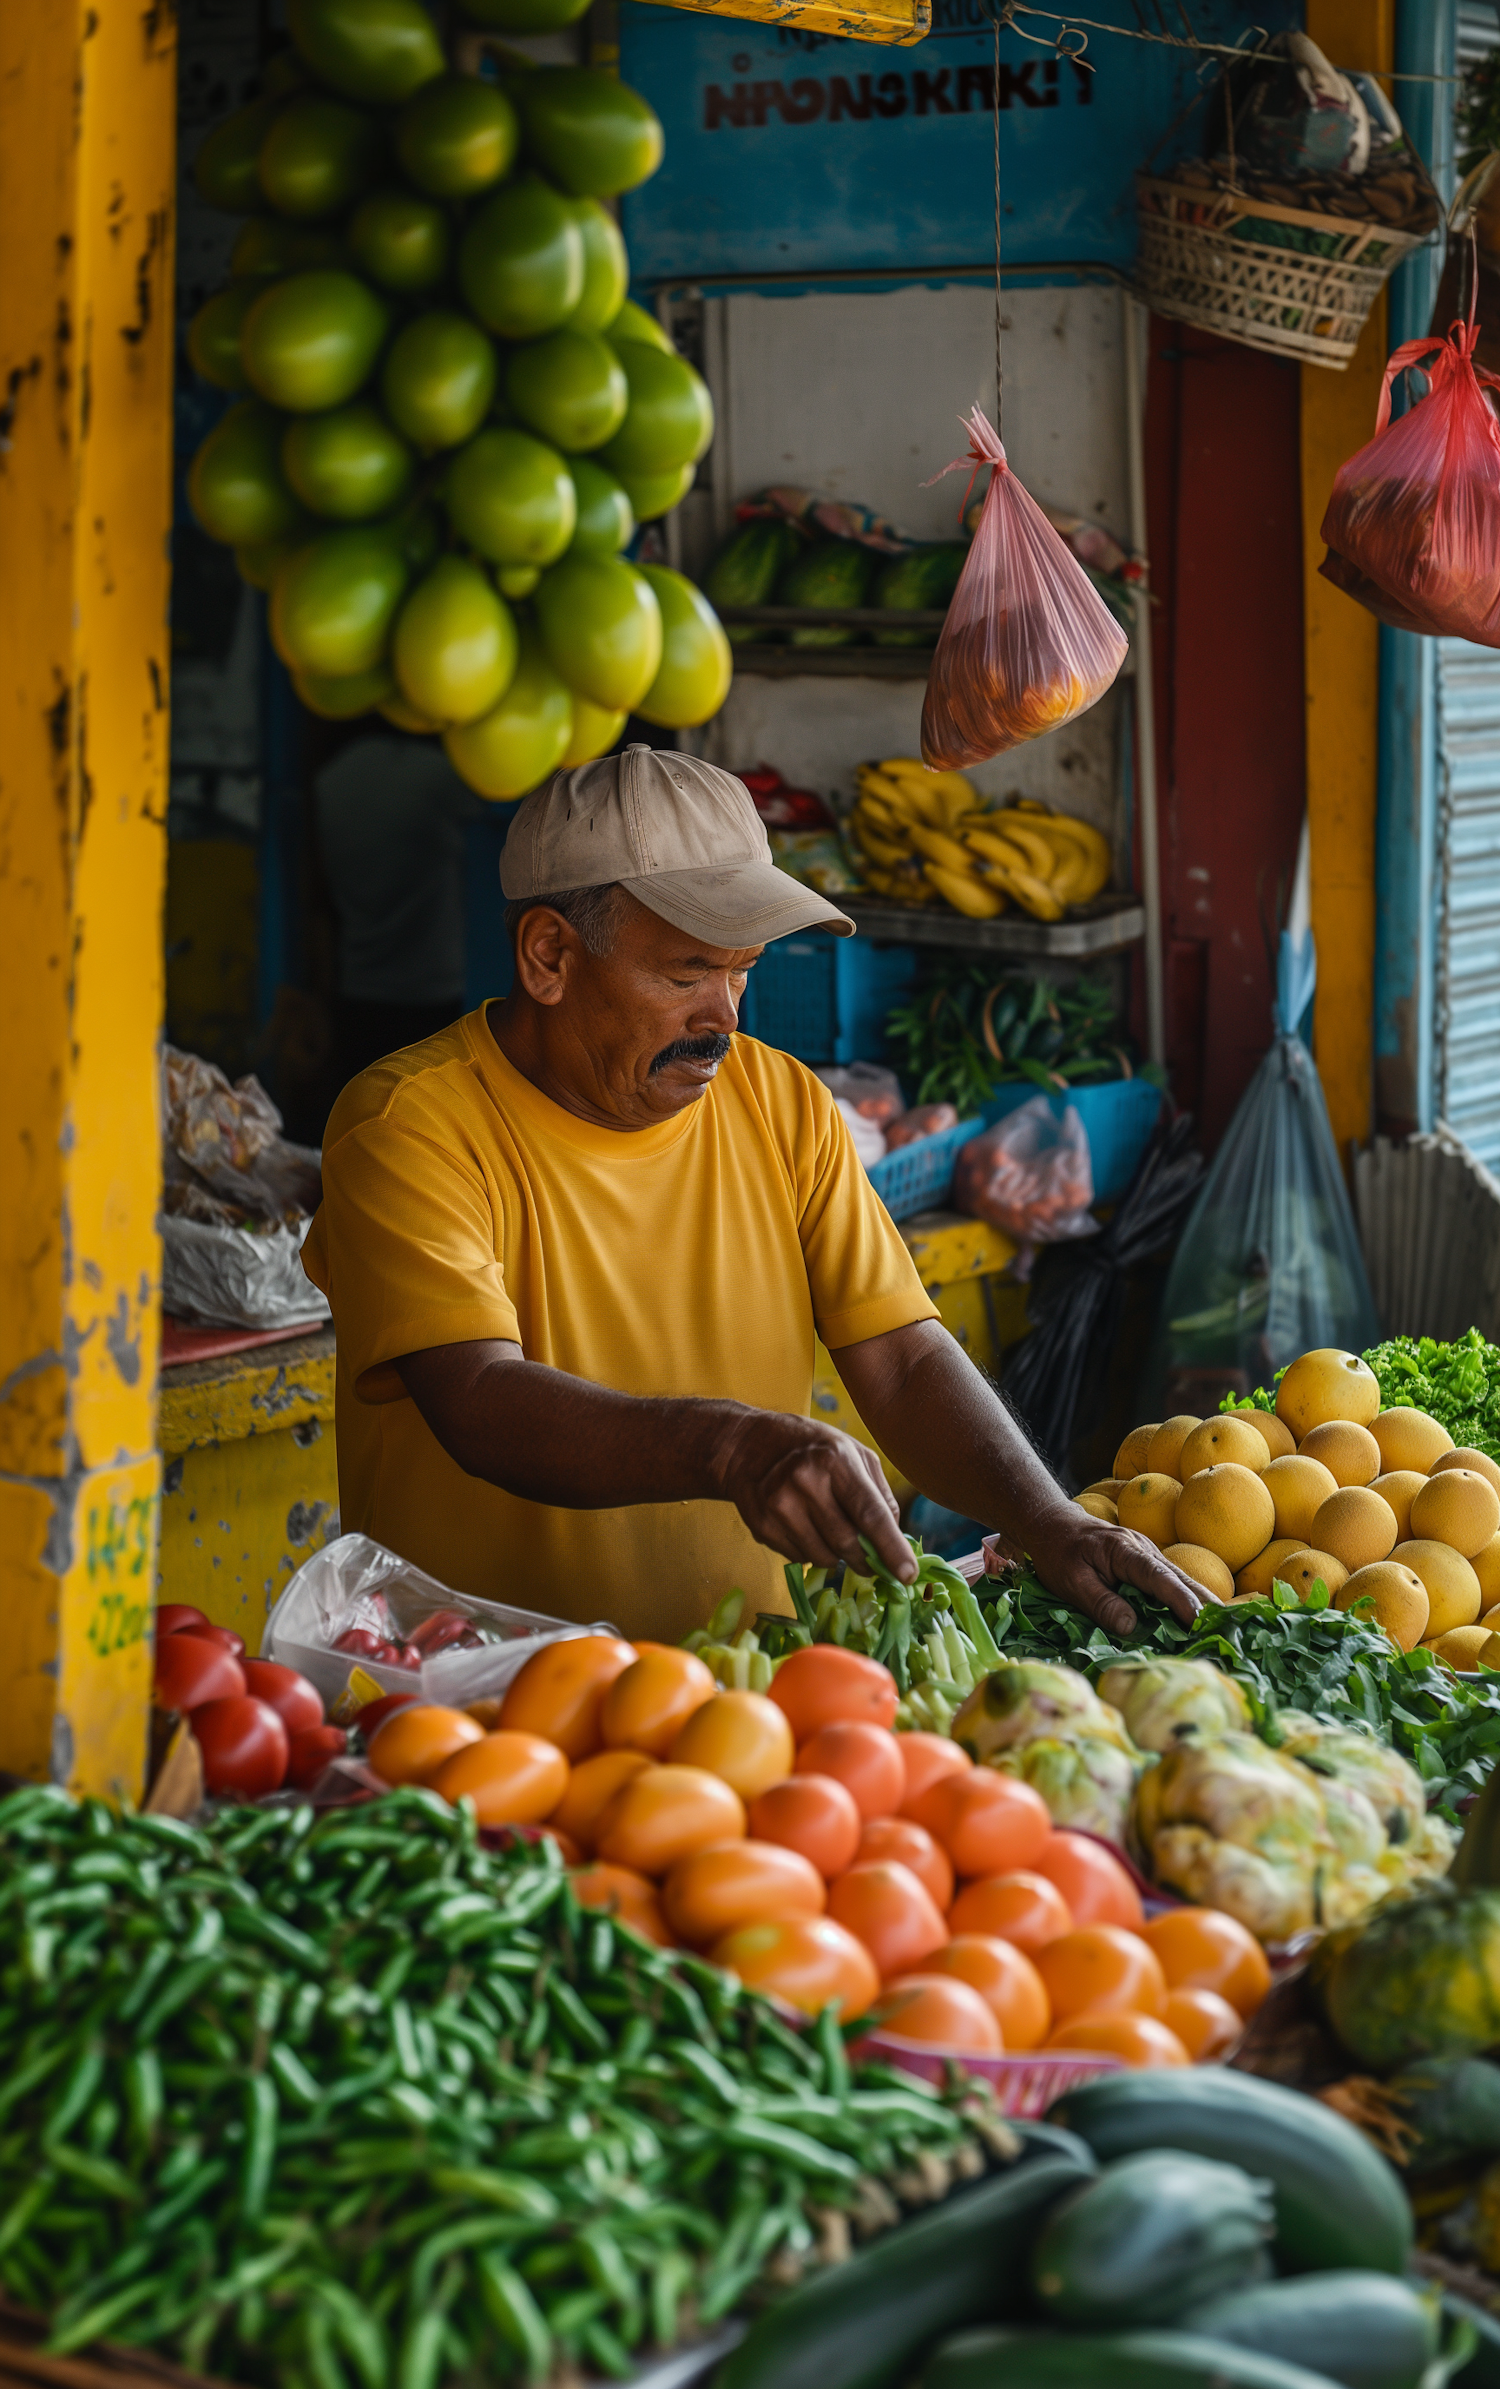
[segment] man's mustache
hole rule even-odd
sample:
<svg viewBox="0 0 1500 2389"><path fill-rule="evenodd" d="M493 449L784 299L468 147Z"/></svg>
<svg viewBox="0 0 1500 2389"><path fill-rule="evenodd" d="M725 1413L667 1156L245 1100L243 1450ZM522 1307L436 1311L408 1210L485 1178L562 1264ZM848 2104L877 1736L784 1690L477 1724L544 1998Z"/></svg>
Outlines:
<svg viewBox="0 0 1500 2389"><path fill-rule="evenodd" d="M656 1075L677 1061L700 1060L718 1065L727 1057L731 1049L731 1038L727 1035L717 1034L694 1038L685 1038L674 1041L656 1055L651 1062L648 1075Z"/></svg>

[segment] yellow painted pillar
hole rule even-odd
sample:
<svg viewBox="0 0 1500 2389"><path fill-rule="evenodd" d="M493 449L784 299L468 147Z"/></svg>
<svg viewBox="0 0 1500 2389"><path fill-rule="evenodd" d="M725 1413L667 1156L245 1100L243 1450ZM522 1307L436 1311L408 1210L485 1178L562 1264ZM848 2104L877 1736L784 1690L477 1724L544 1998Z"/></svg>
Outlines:
<svg viewBox="0 0 1500 2389"><path fill-rule="evenodd" d="M8 1642L0 1680L0 1768L94 1792L137 1795L144 1773L159 1486L154 1424L159 1325L157 1045L161 1013L169 652L166 619L171 473L175 19L170 6L110 0L23 0L0 11L0 638L0 1607Z"/></svg>
<svg viewBox="0 0 1500 2389"><path fill-rule="evenodd" d="M1372 1132L1373 1087L1379 626L1373 616L1319 575L1324 549L1319 530L1337 468L1370 438L1388 349L1386 296L1382 294L1365 327L1356 355L1342 373L1309 363L1301 367L1301 463L1304 572L1306 769L1311 861L1311 912L1319 962L1314 1031L1318 1065L1339 1152ZM1308 0L1306 31L1337 67L1390 69L1394 56L1394 0Z"/></svg>

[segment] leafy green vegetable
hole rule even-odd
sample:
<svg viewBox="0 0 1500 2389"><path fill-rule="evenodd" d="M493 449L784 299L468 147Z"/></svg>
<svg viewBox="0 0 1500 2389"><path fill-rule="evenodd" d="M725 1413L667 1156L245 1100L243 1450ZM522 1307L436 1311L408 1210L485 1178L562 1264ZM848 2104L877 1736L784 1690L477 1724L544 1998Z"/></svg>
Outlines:
<svg viewBox="0 0 1500 2389"><path fill-rule="evenodd" d="M1455 1444L1483 1450L1490 1458L1500 1459L1500 1350L1472 1327L1466 1335L1449 1344L1426 1338L1397 1337L1364 1353L1379 1382L1383 1406L1414 1406L1429 1413L1451 1432Z"/></svg>

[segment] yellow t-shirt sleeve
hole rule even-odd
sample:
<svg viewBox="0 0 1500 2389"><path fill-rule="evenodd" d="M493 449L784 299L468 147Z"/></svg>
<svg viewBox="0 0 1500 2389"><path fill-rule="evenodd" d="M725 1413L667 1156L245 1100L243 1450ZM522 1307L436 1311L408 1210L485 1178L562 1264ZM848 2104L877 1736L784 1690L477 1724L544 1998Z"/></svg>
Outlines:
<svg viewBox="0 0 1500 2389"><path fill-rule="evenodd" d="M405 1391L393 1362L410 1353L448 1344L489 1340L521 1342L517 1313L505 1286L491 1197L482 1171L464 1155L383 1116L361 1122L323 1152L323 1203L304 1247L304 1267L328 1298L336 1319L340 1347L362 1400L375 1403L402 1399Z"/></svg>
<svg viewBox="0 0 1500 2389"><path fill-rule="evenodd" d="M818 1331L830 1352L940 1314L923 1287L909 1251L872 1186L841 1114L820 1081L812 1084L816 1139L810 1182L803 1187L799 1229Z"/></svg>

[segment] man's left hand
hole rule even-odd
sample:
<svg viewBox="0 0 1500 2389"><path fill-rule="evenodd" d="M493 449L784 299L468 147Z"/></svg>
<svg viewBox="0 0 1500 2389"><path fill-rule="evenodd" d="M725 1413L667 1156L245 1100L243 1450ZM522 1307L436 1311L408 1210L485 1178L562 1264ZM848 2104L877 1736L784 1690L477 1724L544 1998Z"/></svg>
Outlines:
<svg viewBox="0 0 1500 2389"><path fill-rule="evenodd" d="M1122 1583L1159 1597L1182 1623L1190 1624L1205 1602L1202 1590L1167 1561L1157 1547L1139 1533L1094 1518L1074 1503L1053 1507L1030 1527L1028 1541L1031 1560L1046 1588L1075 1607L1111 1634L1124 1635L1137 1624L1135 1613L1115 1588Z"/></svg>

